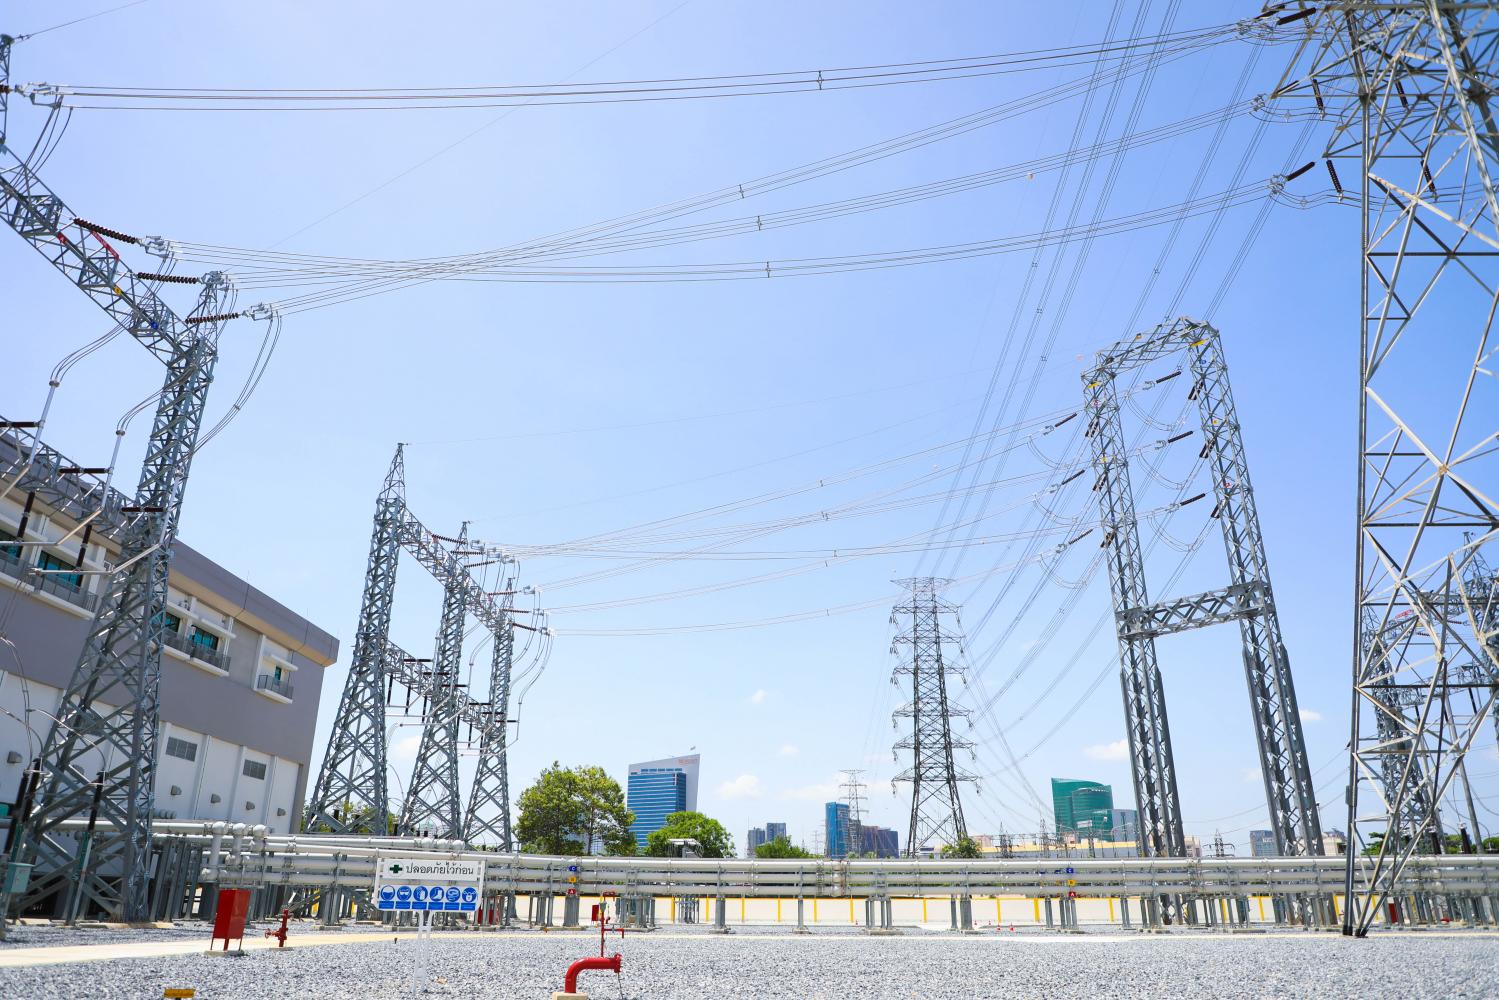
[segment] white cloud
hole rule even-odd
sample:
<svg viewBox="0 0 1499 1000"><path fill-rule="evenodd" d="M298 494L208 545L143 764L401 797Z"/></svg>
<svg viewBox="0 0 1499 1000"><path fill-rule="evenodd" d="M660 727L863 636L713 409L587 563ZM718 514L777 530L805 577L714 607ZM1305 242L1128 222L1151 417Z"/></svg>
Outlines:
<svg viewBox="0 0 1499 1000"><path fill-rule="evenodd" d="M730 781L719 784L718 793L724 799L741 799L760 798L763 793L763 786L758 776L751 774L742 774Z"/></svg>
<svg viewBox="0 0 1499 1000"><path fill-rule="evenodd" d="M1301 721L1305 723L1313 723L1321 721L1323 717L1321 713L1311 709L1301 708L1299 711Z"/></svg>
<svg viewBox="0 0 1499 1000"><path fill-rule="evenodd" d="M397 740L391 744L388 750L388 757L392 758L414 760L419 747L421 736L419 730Z"/></svg>
<svg viewBox="0 0 1499 1000"><path fill-rule="evenodd" d="M800 751L798 746L788 743L781 746L778 752L780 756L789 757L798 755Z"/></svg>
<svg viewBox="0 0 1499 1000"><path fill-rule="evenodd" d="M758 689L750 696L749 700L752 705L760 705L764 703L768 696L768 692L764 689Z"/></svg>
<svg viewBox="0 0 1499 1000"><path fill-rule="evenodd" d="M1119 740L1104 744L1089 746L1085 748L1085 754L1092 759L1109 761L1118 760L1124 760L1128 758L1129 750L1127 739L1123 738Z"/></svg>
<svg viewBox="0 0 1499 1000"><path fill-rule="evenodd" d="M825 783L808 785L786 791L782 797L789 799L826 802L838 799L841 794L839 775Z"/></svg>

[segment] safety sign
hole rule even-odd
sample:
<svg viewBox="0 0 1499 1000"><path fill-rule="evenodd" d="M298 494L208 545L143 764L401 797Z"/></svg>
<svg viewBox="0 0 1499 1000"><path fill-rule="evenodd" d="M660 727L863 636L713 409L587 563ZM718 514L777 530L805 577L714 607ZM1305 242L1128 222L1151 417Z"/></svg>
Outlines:
<svg viewBox="0 0 1499 1000"><path fill-rule="evenodd" d="M441 912L476 912L484 875L483 860L380 856L377 861L374 891L378 910L394 911Z"/></svg>

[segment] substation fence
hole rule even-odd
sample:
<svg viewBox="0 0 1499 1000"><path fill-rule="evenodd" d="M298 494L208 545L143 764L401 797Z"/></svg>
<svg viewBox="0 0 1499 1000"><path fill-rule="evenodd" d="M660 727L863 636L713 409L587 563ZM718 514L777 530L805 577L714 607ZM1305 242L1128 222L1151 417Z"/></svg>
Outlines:
<svg viewBox="0 0 1499 1000"><path fill-rule="evenodd" d="M370 899L378 856L484 861L485 876L478 922L507 924L519 919L517 900L524 898L527 923L554 925L554 901L563 900L563 926L577 926L581 898L614 898L622 923L654 927L658 900L664 901L674 922L694 923L709 913L722 928L730 900L764 900L794 902L798 927L804 926L805 904L842 899L864 901L864 923L871 928L892 927L895 900L943 900L957 929L971 929L975 899L1021 897L1035 901L1038 924L1043 902L1048 926L1077 927L1079 901L1105 900L1122 905L1122 926L1160 927L1177 911L1181 923L1212 927L1250 924L1251 900L1258 898L1262 920L1330 928L1338 925L1346 859L1340 856L1231 859L1157 858L1132 859L1040 858L997 860L690 859L547 856L470 850L460 841L327 835L269 835L264 828L222 823L157 822L151 915L157 920L210 915L217 887L253 890L252 916L269 916L285 905L332 923L345 917L383 918ZM1476 927L1499 925L1499 855L1448 854L1416 857L1406 869L1382 923L1412 925L1456 922Z"/></svg>

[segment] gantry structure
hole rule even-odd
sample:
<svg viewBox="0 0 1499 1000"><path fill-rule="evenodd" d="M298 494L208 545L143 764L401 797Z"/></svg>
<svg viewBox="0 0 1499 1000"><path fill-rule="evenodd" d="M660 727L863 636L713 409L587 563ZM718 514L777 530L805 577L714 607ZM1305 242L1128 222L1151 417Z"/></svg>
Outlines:
<svg viewBox="0 0 1499 1000"><path fill-rule="evenodd" d="M305 811L305 830L384 835L398 831L510 847L511 839L505 733L516 628L534 628L514 621L513 576L502 591L486 591L473 574L471 557L492 554L470 542L466 527L455 539L429 531L406 505L404 446L399 444L376 501L370 549L353 653L326 754ZM414 558L443 588L444 598L433 658L414 658L389 639L397 570L403 552ZM393 831L390 826L387 711L395 701L397 687L406 693L404 709L418 702L422 730L415 768ZM469 615L488 631L494 645L488 702L474 699L461 681L462 641ZM458 759L466 730L469 743L478 743L480 760L466 809L462 804Z"/></svg>
<svg viewBox="0 0 1499 1000"><path fill-rule="evenodd" d="M28 814L11 843L11 862L34 865L22 905L72 889L74 906L129 921L143 920L147 911L162 646L169 566L192 461L217 360L219 335L226 322L235 318L232 283L219 271L195 278L134 271L110 241L133 245L142 241L81 220L8 144L6 134L12 38L0 35L0 218L166 368L132 502L106 515L121 522L118 555L109 569L81 652L39 756L30 769ZM88 858L74 865L75 840L59 835L59 824L91 809L97 810L97 828ZM196 303L184 317L157 295L167 283L197 285ZM39 450L30 447L19 450L14 467L3 470L6 490L29 474ZM40 431L39 421L16 421L7 429ZM0 917L13 904L12 894L0 895ZM100 490L96 501L106 504L110 493Z"/></svg>
<svg viewBox="0 0 1499 1000"><path fill-rule="evenodd" d="M958 607L941 596L941 591L952 581L926 577L896 581L908 594L893 609L891 619L895 629L890 652L898 657L891 683L909 685L911 700L895 711L894 720L910 719L910 731L894 745L895 752L909 751L912 765L897 775L893 781L911 783L911 809L905 853L914 858L924 845L953 845L968 835L959 792L960 782L977 782L977 776L958 765L956 751L970 751L973 743L953 733L953 719L967 719L968 710L955 706L949 699L948 678L961 678L965 671Z"/></svg>
<svg viewBox="0 0 1499 1000"><path fill-rule="evenodd" d="M1388 903L1398 920L1410 901L1397 888L1402 872L1418 854L1447 851L1442 809L1469 814L1466 760L1499 696L1499 658L1492 573L1484 557L1499 536L1499 455L1495 449L1494 319L1499 300L1499 131L1493 110L1499 88L1499 9L1490 1L1355 2L1343 0L1296 12L1307 32L1274 96L1282 106L1331 126L1323 160L1333 188L1360 212L1357 518L1346 886L1345 934L1363 936ZM1482 843L1475 813L1467 836Z"/></svg>
<svg viewBox="0 0 1499 1000"><path fill-rule="evenodd" d="M1186 848L1164 690L1154 642L1160 636L1237 621L1270 820L1280 855L1322 854L1321 829L1289 663L1282 638L1244 450L1218 331L1205 323L1183 317L1101 351L1083 379L1101 525L1121 658L1121 680L1142 854L1155 857L1185 857ZM1192 382L1190 395L1197 403L1203 445L1199 457L1207 461L1216 505L1211 513L1221 527L1229 570L1229 585L1205 593L1152 600L1148 589L1117 380L1148 365L1185 355Z"/></svg>

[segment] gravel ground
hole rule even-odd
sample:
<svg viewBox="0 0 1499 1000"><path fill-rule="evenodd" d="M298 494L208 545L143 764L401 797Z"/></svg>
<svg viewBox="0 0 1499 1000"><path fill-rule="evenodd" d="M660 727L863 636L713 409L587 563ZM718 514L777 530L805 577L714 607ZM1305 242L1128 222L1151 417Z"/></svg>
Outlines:
<svg viewBox="0 0 1499 1000"><path fill-rule="evenodd" d="M170 928L70 928L47 925L8 925L6 939L0 942L0 955L8 948L50 947L120 943L159 940L203 939L206 948L212 925L202 922L184 922ZM292 921L289 933L294 936L298 933L322 932L330 930L314 923ZM260 937L264 929L279 927L278 921L260 922L246 929L246 937ZM379 927L350 926L343 931L352 934L362 931L381 931ZM332 928L337 933L341 928Z"/></svg>
<svg viewBox="0 0 1499 1000"><path fill-rule="evenodd" d="M586 972L582 987L598 1000L682 1000L712 997L886 1000L924 998L1159 1000L1167 996L1198 1000L1263 998L1492 998L1499 995L1499 937L1478 933L1391 933L1356 942L1333 934L1213 936L1188 933L1156 936L916 935L881 938L823 932L804 937L749 931L723 937L672 930L626 937L624 976ZM285 1000L290 997L367 998L371 1000L411 996L415 941L344 944L224 958L199 955L0 970L0 996L70 998L159 998L166 986L193 986L202 1000ZM585 935L528 933L439 935L429 944L430 969L446 981L435 983L429 995L494 1000L548 1000L569 961L592 953L597 942Z"/></svg>

